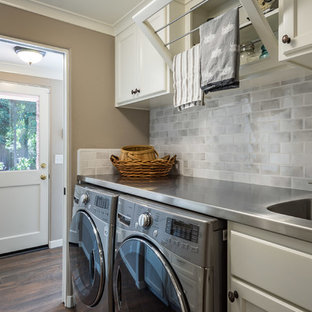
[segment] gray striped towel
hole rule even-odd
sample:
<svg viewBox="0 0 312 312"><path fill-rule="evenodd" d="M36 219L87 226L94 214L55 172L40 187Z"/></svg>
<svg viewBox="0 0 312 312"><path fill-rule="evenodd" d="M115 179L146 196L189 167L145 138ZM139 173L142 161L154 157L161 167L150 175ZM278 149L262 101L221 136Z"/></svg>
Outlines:
<svg viewBox="0 0 312 312"><path fill-rule="evenodd" d="M180 111L191 107L199 105L203 105L203 93L200 87L200 53L199 44L190 49L176 55L173 60L173 83L174 95L173 102L175 107Z"/></svg>
<svg viewBox="0 0 312 312"><path fill-rule="evenodd" d="M239 33L239 12L238 8L235 8L222 15L211 20L200 26L200 55L201 59L200 63L201 77L201 88L205 93L239 87L239 68L240 64Z"/></svg>

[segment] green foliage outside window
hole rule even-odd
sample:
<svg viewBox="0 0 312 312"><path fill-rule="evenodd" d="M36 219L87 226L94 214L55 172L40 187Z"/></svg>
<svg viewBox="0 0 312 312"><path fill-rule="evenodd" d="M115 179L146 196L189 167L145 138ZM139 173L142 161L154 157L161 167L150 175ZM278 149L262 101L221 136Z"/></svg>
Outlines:
<svg viewBox="0 0 312 312"><path fill-rule="evenodd" d="M0 170L31 170L36 169L37 149L37 122L36 118L37 112L37 102L22 101L0 98Z"/></svg>

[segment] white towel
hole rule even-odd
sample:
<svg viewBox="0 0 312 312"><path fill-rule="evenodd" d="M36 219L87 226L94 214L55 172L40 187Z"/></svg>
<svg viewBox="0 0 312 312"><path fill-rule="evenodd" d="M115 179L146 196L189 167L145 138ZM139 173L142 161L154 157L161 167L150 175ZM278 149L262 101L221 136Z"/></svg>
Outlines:
<svg viewBox="0 0 312 312"><path fill-rule="evenodd" d="M203 105L203 93L200 87L200 48L198 44L190 49L176 55L173 60L173 83L174 95L173 102L175 107L180 111L197 105Z"/></svg>

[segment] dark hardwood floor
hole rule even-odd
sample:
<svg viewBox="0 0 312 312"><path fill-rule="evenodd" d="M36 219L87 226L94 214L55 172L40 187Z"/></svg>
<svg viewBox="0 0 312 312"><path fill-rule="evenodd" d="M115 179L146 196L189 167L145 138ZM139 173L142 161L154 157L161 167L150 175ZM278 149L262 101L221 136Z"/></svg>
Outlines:
<svg viewBox="0 0 312 312"><path fill-rule="evenodd" d="M8 257L0 259L0 312L50 312L73 311L64 307L62 301L62 280L61 265L62 261L61 252L61 248L49 249Z"/></svg>

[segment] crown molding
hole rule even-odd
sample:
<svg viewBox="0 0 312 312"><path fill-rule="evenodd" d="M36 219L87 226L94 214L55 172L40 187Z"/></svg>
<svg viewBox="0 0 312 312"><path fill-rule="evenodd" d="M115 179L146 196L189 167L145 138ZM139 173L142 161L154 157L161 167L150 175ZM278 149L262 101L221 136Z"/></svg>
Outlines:
<svg viewBox="0 0 312 312"><path fill-rule="evenodd" d="M95 19L93 19L74 13L45 4L39 3L34 0L0 0L0 3L20 9L35 13L58 20L78 26L110 35L114 35L114 29L113 25L107 24Z"/></svg>
<svg viewBox="0 0 312 312"><path fill-rule="evenodd" d="M145 6L151 2L151 0L143 0L136 6L125 15L117 21L112 25L114 29L114 33L115 37L117 35L128 27L135 23L134 22L132 18L133 14L134 15L140 10L144 8Z"/></svg>

